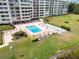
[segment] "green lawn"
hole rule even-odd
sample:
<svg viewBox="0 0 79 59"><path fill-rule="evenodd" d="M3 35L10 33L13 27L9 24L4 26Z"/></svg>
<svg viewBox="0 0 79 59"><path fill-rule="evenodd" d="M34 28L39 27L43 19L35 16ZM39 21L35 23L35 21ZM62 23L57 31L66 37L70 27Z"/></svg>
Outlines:
<svg viewBox="0 0 79 59"><path fill-rule="evenodd" d="M0 48L0 59L10 59L10 54L9 50L10 50L8 46L6 46L8 47Z"/></svg>
<svg viewBox="0 0 79 59"><path fill-rule="evenodd" d="M7 30L14 29L14 27L9 25L0 25L0 31L1 32ZM2 38L1 35L2 37L1 33L0 34L0 46L2 43Z"/></svg>
<svg viewBox="0 0 79 59"><path fill-rule="evenodd" d="M0 30L7 30L14 29L14 27L10 25L0 25Z"/></svg>
<svg viewBox="0 0 79 59"><path fill-rule="evenodd" d="M30 38L24 38L23 40L19 40L15 42L9 44L12 45L13 45L13 49L12 52L14 53L10 53L9 48L10 47L7 47L0 49L0 59L47 59L53 55L59 52L59 51L63 51L64 49L64 51L69 48L73 47L77 45L79 45L79 40L78 35L79 37L79 31L77 30L79 30L78 26L79 22L77 21L79 18L78 19L79 15L75 15L71 14L70 15L58 16L45 18L49 20L49 23L53 24L57 26L62 26L60 25L69 26L71 28L71 32L69 33L67 33L63 35L57 35L59 34L53 35L51 36L46 39L36 42L32 42ZM68 21L70 23L65 24L67 23L64 23L64 21Z"/></svg>
<svg viewBox="0 0 79 59"><path fill-rule="evenodd" d="M47 59L51 56L60 51L65 50L68 48L72 47L76 45L79 45L78 41L79 43L79 40L75 39L67 41L66 41L63 39L61 39L63 38L58 35L55 36L51 36L53 37L40 41L35 43L31 43L31 42L27 40L23 41L25 40L19 42L14 45L14 47L13 52L16 59L36 59L34 58L41 59ZM20 57L20 55L24 55L24 57ZM62 41L61 42L61 40L62 40ZM17 55L17 53L18 53L18 54Z"/></svg>
<svg viewBox="0 0 79 59"><path fill-rule="evenodd" d="M74 38L75 39L70 40L66 40L62 39L64 37L59 35L54 35L50 37L51 38L46 39L36 42L32 43L34 42L31 42L31 40L27 38L24 38L24 40L20 40L10 44L11 45L13 45L13 49L12 53L13 51L12 55L14 56L14 59L36 59L34 58L41 59L47 59L51 56L60 51L65 50L68 48L72 47L76 45L79 45L78 41L79 43L79 40ZM4 48L6 49L1 48L3 49L0 49L0 59L11 59L11 55L9 49L9 47Z"/></svg>
<svg viewBox="0 0 79 59"><path fill-rule="evenodd" d="M71 32L73 32L73 33L78 35L79 37L79 27L78 29L79 25L79 15L70 14L68 15L58 16L50 17L46 17L45 20L49 21L46 23L49 23L53 25L61 27L62 25L65 26L66 26L71 28ZM65 22L69 22L70 23L65 23Z"/></svg>

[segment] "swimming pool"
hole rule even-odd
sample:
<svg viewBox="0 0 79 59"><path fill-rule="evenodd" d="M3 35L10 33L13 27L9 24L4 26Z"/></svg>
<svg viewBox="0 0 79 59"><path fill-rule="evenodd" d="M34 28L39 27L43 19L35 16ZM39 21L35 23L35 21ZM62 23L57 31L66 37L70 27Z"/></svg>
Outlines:
<svg viewBox="0 0 79 59"><path fill-rule="evenodd" d="M30 30L32 33L36 33L41 31L41 29L34 25L30 25L32 26L26 26L26 28Z"/></svg>

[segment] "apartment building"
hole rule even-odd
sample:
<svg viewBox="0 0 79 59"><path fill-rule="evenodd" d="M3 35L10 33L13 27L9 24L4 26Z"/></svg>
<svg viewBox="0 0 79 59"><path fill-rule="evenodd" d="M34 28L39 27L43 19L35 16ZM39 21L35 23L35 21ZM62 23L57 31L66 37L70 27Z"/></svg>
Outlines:
<svg viewBox="0 0 79 59"><path fill-rule="evenodd" d="M51 0L50 3L50 15L60 15L61 13L62 5L62 1L60 0Z"/></svg>
<svg viewBox="0 0 79 59"><path fill-rule="evenodd" d="M10 9L11 17L12 21L22 21L31 20L32 13L32 9L31 2L30 0L8 0Z"/></svg>
<svg viewBox="0 0 79 59"><path fill-rule="evenodd" d="M67 14L69 2L67 1L62 1L62 14Z"/></svg>
<svg viewBox="0 0 79 59"><path fill-rule="evenodd" d="M32 14L32 9L31 2L32 4L31 0L0 0L0 23L8 23L13 22L22 21L31 20Z"/></svg>
<svg viewBox="0 0 79 59"><path fill-rule="evenodd" d="M39 0L39 17L45 17L49 16L50 6L50 0Z"/></svg>
<svg viewBox="0 0 79 59"><path fill-rule="evenodd" d="M31 20L35 20L36 19L45 17L55 15L67 14L68 2L69 1L55 0L0 0L0 25L2 23L6 23L17 22Z"/></svg>
<svg viewBox="0 0 79 59"><path fill-rule="evenodd" d="M0 23L6 23L10 22L11 18L10 14L10 10L8 0L0 0Z"/></svg>
<svg viewBox="0 0 79 59"><path fill-rule="evenodd" d="M32 13L33 18L39 18L49 16L50 6L50 0L33 0L32 2L33 8L32 6L33 13L32 11L33 15Z"/></svg>
<svg viewBox="0 0 79 59"><path fill-rule="evenodd" d="M68 6L69 2L68 1L60 0L50 0L50 16L54 15L58 15L67 14Z"/></svg>
<svg viewBox="0 0 79 59"><path fill-rule="evenodd" d="M34 19L38 19L39 17L39 0L33 0L32 3L32 17L33 21Z"/></svg>

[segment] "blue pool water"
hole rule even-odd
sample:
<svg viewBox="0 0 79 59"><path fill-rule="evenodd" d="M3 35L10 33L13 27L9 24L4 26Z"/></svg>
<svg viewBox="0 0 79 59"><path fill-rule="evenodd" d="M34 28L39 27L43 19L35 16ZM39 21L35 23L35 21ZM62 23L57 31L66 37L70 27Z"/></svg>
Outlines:
<svg viewBox="0 0 79 59"><path fill-rule="evenodd" d="M36 33L41 31L41 29L36 26L32 25L33 26L27 26L25 27L31 31L31 32Z"/></svg>

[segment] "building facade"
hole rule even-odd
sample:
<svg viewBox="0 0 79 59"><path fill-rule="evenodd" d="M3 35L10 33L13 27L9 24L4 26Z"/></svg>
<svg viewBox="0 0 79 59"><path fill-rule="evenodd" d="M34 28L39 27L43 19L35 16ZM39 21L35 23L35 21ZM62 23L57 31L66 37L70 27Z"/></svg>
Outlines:
<svg viewBox="0 0 79 59"><path fill-rule="evenodd" d="M67 14L68 8L69 1L68 3L68 1L58 0L50 0L50 16L54 15L58 15Z"/></svg>
<svg viewBox="0 0 79 59"><path fill-rule="evenodd" d="M0 23L7 23L11 21L11 17L10 12L9 4L7 0L0 0Z"/></svg>
<svg viewBox="0 0 79 59"><path fill-rule="evenodd" d="M50 0L33 0L32 3L33 7L32 5L32 9L33 13L32 11L33 15L32 13L33 18L37 18L49 16L50 6Z"/></svg>
<svg viewBox="0 0 79 59"><path fill-rule="evenodd" d="M0 24L3 23L8 23L13 22L22 21L31 20L32 16L32 7L31 2L32 4L31 0L0 0Z"/></svg>
<svg viewBox="0 0 79 59"><path fill-rule="evenodd" d="M68 5L68 1L56 0L0 0L0 24L4 23L8 23L22 21L32 20L45 17L55 15L67 14Z"/></svg>
<svg viewBox="0 0 79 59"><path fill-rule="evenodd" d="M62 1L62 14L67 14L69 2L67 1Z"/></svg>
<svg viewBox="0 0 79 59"><path fill-rule="evenodd" d="M13 19L10 21L22 21L31 20L32 14L32 10L31 1L29 0L8 0L9 4L10 11L11 15L11 19Z"/></svg>

